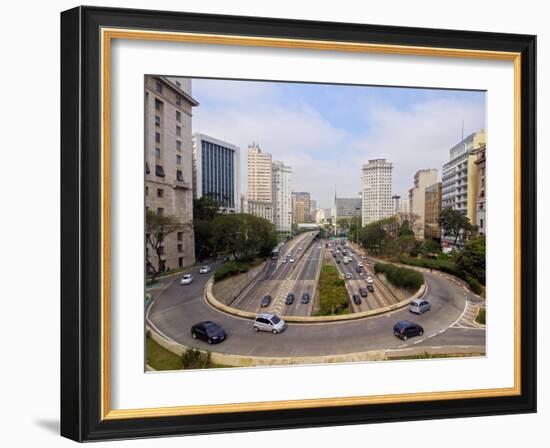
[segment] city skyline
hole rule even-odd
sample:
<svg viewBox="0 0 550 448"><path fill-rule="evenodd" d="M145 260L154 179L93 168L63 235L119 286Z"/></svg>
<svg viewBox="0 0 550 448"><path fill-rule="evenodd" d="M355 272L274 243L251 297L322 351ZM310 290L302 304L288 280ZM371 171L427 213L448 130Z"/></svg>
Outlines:
<svg viewBox="0 0 550 448"><path fill-rule="evenodd" d="M193 132L202 132L244 148L253 142L258 142L261 148L291 167L293 171L292 191L308 191L320 208L333 207L335 189L341 197L356 197L361 188L361 168L369 159L386 158L394 164L393 193L406 197L414 174L421 169L435 168L439 170L448 159L448 151L466 135L485 128L485 92L451 90L270 82L193 79L193 95L202 105L193 112ZM246 161L241 158L241 191L246 193ZM419 159L427 166L418 166ZM332 182L325 181L330 176Z"/></svg>

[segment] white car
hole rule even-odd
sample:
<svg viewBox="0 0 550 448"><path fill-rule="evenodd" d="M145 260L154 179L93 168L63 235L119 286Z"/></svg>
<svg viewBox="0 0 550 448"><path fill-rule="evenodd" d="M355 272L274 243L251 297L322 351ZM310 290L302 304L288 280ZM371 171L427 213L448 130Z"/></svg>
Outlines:
<svg viewBox="0 0 550 448"><path fill-rule="evenodd" d="M361 259L365 259L364 260L367 258L364 254L363 256L362 254Z"/></svg>
<svg viewBox="0 0 550 448"><path fill-rule="evenodd" d="M353 277L353 275L352 274L348 272L348 273L345 274L345 278L348 279L352 279Z"/></svg>
<svg viewBox="0 0 550 448"><path fill-rule="evenodd" d="M367 283L369 284L373 284L374 282L373 278L369 275L366 279Z"/></svg>
<svg viewBox="0 0 550 448"><path fill-rule="evenodd" d="M295 261L295 259L294 258L290 258L289 261L290 263L294 263Z"/></svg>
<svg viewBox="0 0 550 448"><path fill-rule="evenodd" d="M286 264L287 261L285 257L284 259L282 259L281 263L284 264Z"/></svg>
<svg viewBox="0 0 550 448"><path fill-rule="evenodd" d="M193 280L193 276L190 274L184 274L180 281L180 285L187 285L191 284Z"/></svg>
<svg viewBox="0 0 550 448"><path fill-rule="evenodd" d="M358 267L362 268L363 266L364 265L360 262L358 262L357 264L357 268Z"/></svg>
<svg viewBox="0 0 550 448"><path fill-rule="evenodd" d="M199 271L200 274L205 274L210 272L211 271L211 267L209 266L202 266Z"/></svg>

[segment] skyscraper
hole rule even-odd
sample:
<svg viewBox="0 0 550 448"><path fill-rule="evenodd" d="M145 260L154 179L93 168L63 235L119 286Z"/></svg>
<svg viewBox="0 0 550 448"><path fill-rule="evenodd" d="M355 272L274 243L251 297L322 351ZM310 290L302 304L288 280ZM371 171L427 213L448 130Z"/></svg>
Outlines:
<svg viewBox="0 0 550 448"><path fill-rule="evenodd" d="M258 144L252 143L248 148L248 201L272 202L273 195L272 190L272 155L261 150Z"/></svg>
<svg viewBox="0 0 550 448"><path fill-rule="evenodd" d="M362 171L362 226L388 217L393 216L392 183L392 171L393 167L391 162L386 161L386 159L373 159L363 166Z"/></svg>
<svg viewBox="0 0 550 448"><path fill-rule="evenodd" d="M306 192L292 192L292 212L293 224L306 223L311 223L311 216L310 212L311 208L311 204L310 193Z"/></svg>
<svg viewBox="0 0 550 448"><path fill-rule="evenodd" d="M231 213L239 212L240 208L240 150L237 146L203 134L197 133L193 135L193 187L194 198L209 197L218 203L222 212Z"/></svg>
<svg viewBox="0 0 550 448"><path fill-rule="evenodd" d="M273 220L277 232L281 233L290 234L292 227L292 211L291 188L291 178L292 172L291 167L287 166L282 162L278 161L272 162L273 196Z"/></svg>

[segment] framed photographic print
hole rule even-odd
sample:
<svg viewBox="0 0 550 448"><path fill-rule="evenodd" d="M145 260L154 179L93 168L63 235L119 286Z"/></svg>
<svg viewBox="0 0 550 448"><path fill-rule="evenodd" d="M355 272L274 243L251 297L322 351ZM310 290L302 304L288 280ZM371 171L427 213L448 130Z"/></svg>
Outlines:
<svg viewBox="0 0 550 448"><path fill-rule="evenodd" d="M535 36L137 10L79 7L61 14L62 322L61 435L81 441L536 412L536 347Z"/></svg>

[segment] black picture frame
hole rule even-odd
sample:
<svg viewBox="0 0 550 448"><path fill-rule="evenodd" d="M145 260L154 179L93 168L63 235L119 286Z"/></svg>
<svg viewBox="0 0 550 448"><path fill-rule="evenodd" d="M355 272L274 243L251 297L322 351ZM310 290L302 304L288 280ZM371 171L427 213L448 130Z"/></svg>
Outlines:
<svg viewBox="0 0 550 448"><path fill-rule="evenodd" d="M92 7L78 7L61 13L61 423L61 435L77 441L112 439L323 426L536 412L536 139L536 36L526 35L295 20ZM326 41L352 42L440 48L516 52L521 54L521 299L521 394L513 396L314 408L103 420L101 416L101 247L101 163L100 142L101 135L100 30L104 27Z"/></svg>

